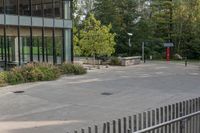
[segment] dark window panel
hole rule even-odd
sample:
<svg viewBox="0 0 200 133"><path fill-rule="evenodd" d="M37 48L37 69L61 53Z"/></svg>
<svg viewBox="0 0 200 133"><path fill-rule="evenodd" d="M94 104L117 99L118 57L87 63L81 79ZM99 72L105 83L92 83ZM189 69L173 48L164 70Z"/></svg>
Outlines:
<svg viewBox="0 0 200 133"><path fill-rule="evenodd" d="M3 4L3 0L0 0L0 14L3 14L4 13L4 9L3 6L4 8Z"/></svg>
<svg viewBox="0 0 200 133"><path fill-rule="evenodd" d="M42 17L43 16L42 13L42 0L33 0L32 3L32 16Z"/></svg>
<svg viewBox="0 0 200 133"><path fill-rule="evenodd" d="M5 0L5 10L6 14L10 14L17 15L17 9L18 5L17 7L18 3L17 5L17 0Z"/></svg>
<svg viewBox="0 0 200 133"><path fill-rule="evenodd" d="M43 2L44 6L43 4L44 10L44 17L47 17L52 18L53 16L53 0L43 0Z"/></svg>
<svg viewBox="0 0 200 133"><path fill-rule="evenodd" d="M19 14L25 16L30 16L30 10L31 12L30 7L30 0L19 0Z"/></svg>

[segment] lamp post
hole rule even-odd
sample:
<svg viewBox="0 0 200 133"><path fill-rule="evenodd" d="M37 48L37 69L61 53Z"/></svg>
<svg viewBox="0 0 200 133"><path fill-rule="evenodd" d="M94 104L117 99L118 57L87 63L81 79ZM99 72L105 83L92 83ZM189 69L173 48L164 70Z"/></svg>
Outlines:
<svg viewBox="0 0 200 133"><path fill-rule="evenodd" d="M133 36L133 34L131 33L127 33L129 37L129 46L130 48L129 53L131 56L131 45L132 47L131 42L131 36Z"/></svg>
<svg viewBox="0 0 200 133"><path fill-rule="evenodd" d="M144 56L145 52L145 42L142 42L142 59L145 64L145 54Z"/></svg>

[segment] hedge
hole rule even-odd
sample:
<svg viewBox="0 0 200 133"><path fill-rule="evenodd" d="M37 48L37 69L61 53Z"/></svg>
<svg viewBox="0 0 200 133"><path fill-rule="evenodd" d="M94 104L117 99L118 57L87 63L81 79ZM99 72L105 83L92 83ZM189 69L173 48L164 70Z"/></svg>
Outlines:
<svg viewBox="0 0 200 133"><path fill-rule="evenodd" d="M17 67L12 68L11 70L7 71L0 72L0 87L8 85L13 85L23 83L33 82L40 81L49 81L57 79L62 75L67 75L72 74L77 75L86 74L87 72L85 68L83 68L83 66L77 64L65 63L61 65L60 66L46 63L31 63L29 64Z"/></svg>

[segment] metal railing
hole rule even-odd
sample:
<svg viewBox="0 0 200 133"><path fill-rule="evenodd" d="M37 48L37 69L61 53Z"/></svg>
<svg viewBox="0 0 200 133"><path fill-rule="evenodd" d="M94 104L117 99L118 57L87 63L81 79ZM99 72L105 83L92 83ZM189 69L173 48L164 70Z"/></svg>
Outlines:
<svg viewBox="0 0 200 133"><path fill-rule="evenodd" d="M96 125L93 127L89 127L86 129L76 130L75 133L128 133L200 133L200 96L199 98L195 98L173 104L158 108L148 111L134 115L107 122L105 122L102 126L100 125Z"/></svg>
<svg viewBox="0 0 200 133"><path fill-rule="evenodd" d="M139 131L133 132L136 133L145 133L151 131L156 131L154 130L170 125L178 122L182 123L180 125L180 130L183 128L185 128L183 124L185 122L182 120L191 119L193 117L200 115L200 111L193 113L185 116L174 119L170 121L165 122L151 127L144 129L143 129Z"/></svg>

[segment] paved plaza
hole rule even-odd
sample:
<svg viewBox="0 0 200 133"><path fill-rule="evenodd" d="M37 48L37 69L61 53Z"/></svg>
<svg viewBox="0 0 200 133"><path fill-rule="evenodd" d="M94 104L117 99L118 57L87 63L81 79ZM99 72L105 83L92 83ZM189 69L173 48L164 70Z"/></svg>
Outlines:
<svg viewBox="0 0 200 133"><path fill-rule="evenodd" d="M0 133L62 133L71 132L75 129L79 129L91 125L98 124L102 124L103 122L131 115L165 105L192 98L200 97L200 70L198 64L193 65L189 64L186 68L183 63L150 62L150 63L127 67L117 67L103 68L99 70L90 70L87 75L79 76L65 76L56 81L33 83L14 86L10 86L0 89ZM12 93L15 91L24 91L24 93L18 94Z"/></svg>

